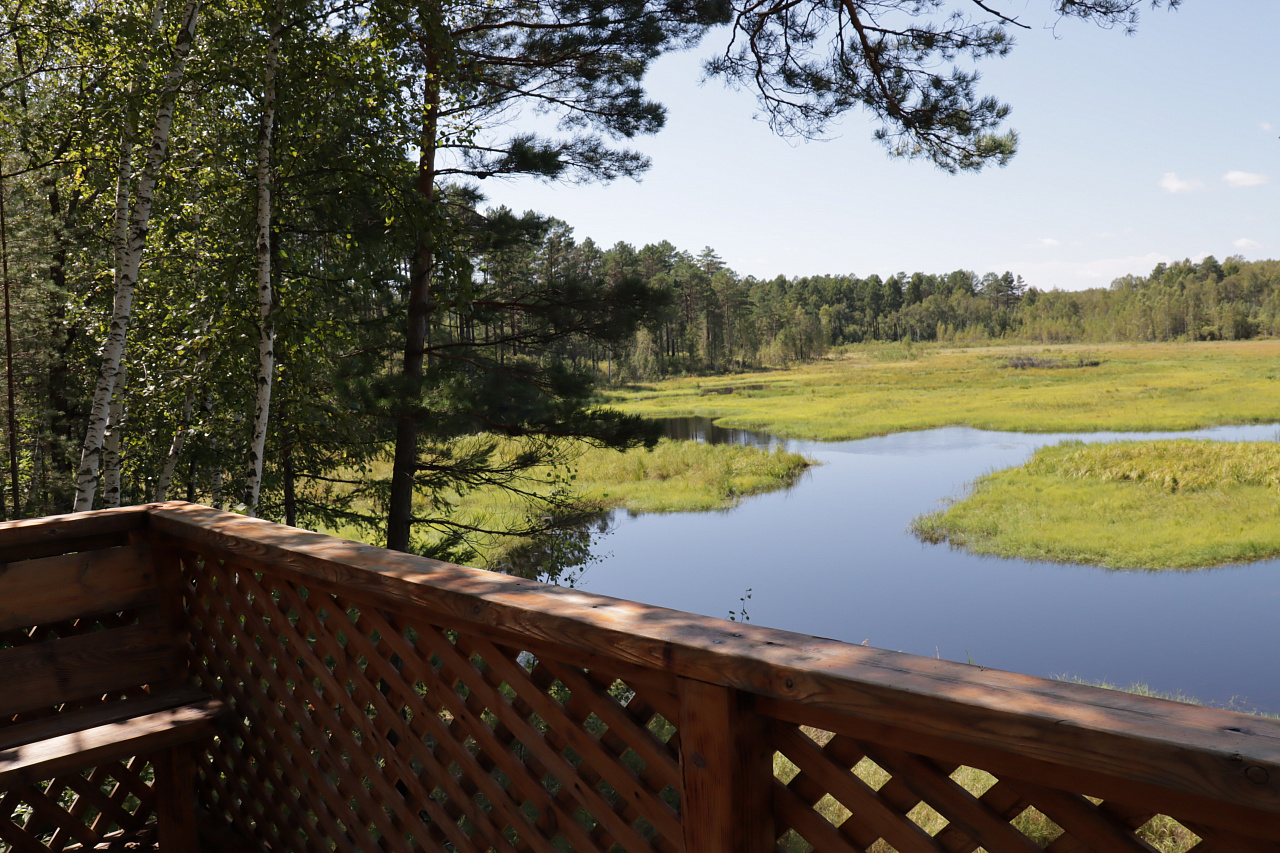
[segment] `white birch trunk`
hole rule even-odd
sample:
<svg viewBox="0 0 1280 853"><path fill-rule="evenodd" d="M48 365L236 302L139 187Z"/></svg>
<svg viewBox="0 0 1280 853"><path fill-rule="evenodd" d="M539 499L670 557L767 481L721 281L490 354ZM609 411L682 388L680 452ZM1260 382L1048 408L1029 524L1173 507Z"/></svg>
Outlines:
<svg viewBox="0 0 1280 853"><path fill-rule="evenodd" d="M158 479L157 483L155 499L158 503L165 501L186 439L190 433L190 424L194 401L194 396L193 392L188 392L184 400L181 424L175 432L166 460Z"/></svg>
<svg viewBox="0 0 1280 853"><path fill-rule="evenodd" d="M115 272L113 311L99 376L93 398L77 481L77 493L74 506L76 512L92 509L96 491L109 406L123 355L132 311L132 302L142 254L146 241L155 188L166 151L175 103L184 74L186 61L193 44L201 0L187 0L181 26L172 49L170 67L163 84L146 163L138 183L135 203L129 217L129 227L124 255L118 260Z"/></svg>
<svg viewBox="0 0 1280 853"><path fill-rule="evenodd" d="M276 94L275 83L282 29L280 10L278 6L269 39L257 152L257 198L256 247L259 323L258 364L254 421L246 482L246 515L255 517L260 494L274 372L274 339L271 235L272 191L271 166Z"/></svg>
<svg viewBox="0 0 1280 853"><path fill-rule="evenodd" d="M104 441L103 476L103 506L109 508L119 507L121 502L121 462L120 449L124 423L124 397L127 385L127 368L121 366L117 376L109 410L109 419Z"/></svg>

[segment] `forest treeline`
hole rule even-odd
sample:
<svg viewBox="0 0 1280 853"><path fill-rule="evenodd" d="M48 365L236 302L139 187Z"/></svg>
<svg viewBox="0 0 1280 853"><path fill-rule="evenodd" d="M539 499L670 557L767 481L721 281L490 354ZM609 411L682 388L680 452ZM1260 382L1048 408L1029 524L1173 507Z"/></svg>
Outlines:
<svg viewBox="0 0 1280 853"><path fill-rule="evenodd" d="M831 275L761 279L735 274L710 247L694 255L665 241L637 248L623 242L603 251L589 239L576 243L565 224L554 222L540 246L525 245L484 261L482 270L534 280L546 270L567 266L604 283L636 277L662 301L624 347L569 346L567 356L586 360L606 379L645 380L686 373L710 373L780 366L821 356L833 347L870 342L931 341L968 345L1005 341L1047 343L1236 340L1275 335L1280 328L1280 261L1246 261L1240 257L1158 264L1148 275L1126 275L1105 288L1070 291L1037 289L1012 272L980 274L962 269L943 274Z"/></svg>

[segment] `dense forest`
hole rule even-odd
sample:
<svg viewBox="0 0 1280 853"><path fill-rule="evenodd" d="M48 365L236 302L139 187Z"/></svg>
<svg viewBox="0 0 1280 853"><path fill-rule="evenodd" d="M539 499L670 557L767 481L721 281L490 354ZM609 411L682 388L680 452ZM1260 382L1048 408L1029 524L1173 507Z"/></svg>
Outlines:
<svg viewBox="0 0 1280 853"><path fill-rule="evenodd" d="M891 276L823 275L763 280L735 275L708 246L695 256L664 241L637 249L624 243L602 251L589 239L576 244L567 226L554 222L541 244L483 260L481 269L530 281L567 266L604 284L636 276L662 303L624 347L568 346L566 356L588 361L603 380L643 380L684 373L709 373L780 366L817 357L840 345L880 341L934 341L962 345L1004 341L1049 343L1236 340L1275 335L1280 328L1280 262L1206 258L1159 265L1146 276L1128 275L1108 287L1077 291L1041 290L1011 272L979 274L963 269L941 274L901 273Z"/></svg>

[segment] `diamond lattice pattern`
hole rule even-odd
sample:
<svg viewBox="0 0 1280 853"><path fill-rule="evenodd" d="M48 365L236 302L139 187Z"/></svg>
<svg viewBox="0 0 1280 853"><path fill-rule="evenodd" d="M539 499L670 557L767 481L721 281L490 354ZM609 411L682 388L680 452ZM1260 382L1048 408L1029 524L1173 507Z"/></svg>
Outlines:
<svg viewBox="0 0 1280 853"><path fill-rule="evenodd" d="M89 848L125 839L141 845L150 835L146 825L154 815L154 797L149 784L154 776L151 765L140 757L30 785L0 791L0 853L25 853L32 850L58 851ZM139 611L124 611L50 624L31 626L0 632L0 650L101 631L138 625L143 617ZM0 721L0 726L31 721L46 716L145 694L144 686L131 690L30 711Z"/></svg>
<svg viewBox="0 0 1280 853"><path fill-rule="evenodd" d="M196 667L208 691L232 699L240 717L212 751L201 772L201 795L215 815L274 850L318 850L563 851L675 851L680 848L678 742L671 720L677 718L674 684L622 667L583 667L419 615L405 617L379 607L380 601L293 583L250 564L224 562L212 553L185 552L187 607L196 643Z"/></svg>
<svg viewBox="0 0 1280 853"><path fill-rule="evenodd" d="M1019 853L1093 851L1101 853L1164 853L1280 850L1280 846L1243 838L1225 829L1198 825L1137 808L1010 778L998 778L982 770L779 720L775 725L775 807L780 853L808 853L813 850L918 853Z"/></svg>

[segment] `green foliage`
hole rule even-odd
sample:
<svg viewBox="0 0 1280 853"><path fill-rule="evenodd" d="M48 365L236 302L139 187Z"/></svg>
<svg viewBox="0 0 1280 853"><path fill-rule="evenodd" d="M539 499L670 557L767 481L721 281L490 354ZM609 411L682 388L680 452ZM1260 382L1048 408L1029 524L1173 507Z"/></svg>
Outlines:
<svg viewBox="0 0 1280 853"><path fill-rule="evenodd" d="M531 567L581 565L590 559L589 547L601 513L617 507L636 512L704 511L730 508L747 496L790 486L813 464L800 455L777 448L771 452L752 447L662 440L652 449L636 448L623 452L578 441L552 441L549 446L539 439L474 436L450 442L454 453L460 457L479 449L494 469L519 468L521 476L504 485L452 480L437 492L419 492L417 511L425 516L434 511L445 524L426 524L430 536L424 548L437 551L449 544L461 558L491 564L507 560L516 549L522 549L517 569L528 575ZM370 529L340 523L326 529L356 539L370 539ZM349 489L336 497L359 508L364 499L362 491ZM386 457L368 470L370 478L385 477L388 471ZM467 530L470 535L460 540L449 536L452 530ZM544 519L549 504L556 508L556 515Z"/></svg>
<svg viewBox="0 0 1280 853"><path fill-rule="evenodd" d="M1280 460L1280 448L1277 444L1179 440L1090 444L1068 442L1038 450L1024 466L987 475L975 483L969 495L946 510L916 519L912 529L925 541L944 541L982 554L1093 564L1125 569L1192 569L1280 556L1280 481L1275 472Z"/></svg>

